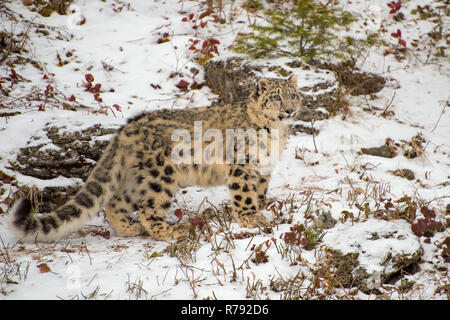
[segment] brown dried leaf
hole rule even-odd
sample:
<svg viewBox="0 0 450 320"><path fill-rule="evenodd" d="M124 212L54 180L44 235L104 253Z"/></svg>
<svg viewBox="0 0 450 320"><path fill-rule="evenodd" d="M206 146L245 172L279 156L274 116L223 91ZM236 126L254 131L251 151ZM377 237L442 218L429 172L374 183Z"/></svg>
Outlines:
<svg viewBox="0 0 450 320"><path fill-rule="evenodd" d="M44 263L37 265L38 269L39 267L40 273L46 273L51 272L51 270L47 264L45 263Z"/></svg>

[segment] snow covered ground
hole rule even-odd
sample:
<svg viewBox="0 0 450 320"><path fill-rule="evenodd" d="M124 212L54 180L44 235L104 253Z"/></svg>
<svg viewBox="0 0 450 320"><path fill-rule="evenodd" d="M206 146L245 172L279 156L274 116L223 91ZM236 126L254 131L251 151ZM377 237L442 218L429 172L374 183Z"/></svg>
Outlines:
<svg viewBox="0 0 450 320"><path fill-rule="evenodd" d="M441 254L445 247L441 244L450 234L448 226L431 237L416 237L404 220L395 222L423 247L423 255L416 271L382 287L375 293L331 286L325 277L314 273L324 254L324 247L336 242L337 233L352 230L354 243L372 220L375 230L380 222L373 218L362 224L364 213L357 205L374 209L383 197L382 206L391 201L396 208L405 203L398 200L407 196L433 211L437 220L444 223L450 219L450 135L448 34L449 17L442 15L444 38L431 45L428 34L435 25L412 14L411 10L425 2L413 0L402 3L403 21L394 21L385 1L337 1L359 19L348 32L357 36L369 28L379 30L381 38L394 46L398 41L389 34L400 28L407 45L403 60L385 52L387 46L373 47L358 63L361 70L377 73L388 79L384 89L371 98L360 96L348 96L349 109L332 118L315 122L314 127L320 130L314 141L311 135L299 134L291 137L270 181L269 196L281 201L292 196L297 207L292 213L292 222L278 224L271 234L242 229L227 218L213 217L212 231L196 231L191 245L176 245L145 238L122 238L115 236L101 214L89 225L96 230L101 226L111 231L111 238L91 234L75 234L54 244L21 244L7 226L7 204L0 203L0 299L277 299L290 297L344 299L377 299L381 298L448 299L450 294L449 265ZM40 63L40 69L30 63L16 64L13 75L10 65L0 64L1 85L10 91L9 96L1 95L0 112L21 111L20 115L0 118L0 170L17 181L18 185L61 186L81 183L80 179L63 178L40 180L10 170L10 165L21 148L48 140L43 131L47 124L66 126L68 131L84 129L97 123L115 128L137 113L162 108L183 108L209 105L216 96L205 86L197 90L180 91L176 86L180 80L201 82L204 75L201 67L194 60L195 53L188 49L190 39L217 38L220 57L236 55L230 49L237 34L245 31L249 21L256 18L241 6L243 1L224 1L222 15L234 23L208 23L207 27L194 29L188 15L206 10L200 1L163 0L126 2L115 0L98 1L74 0L71 15L54 14L46 18L31 11L19 1L4 1L2 5L31 23L16 23L4 15L0 21L1 30L30 32L25 55ZM305 212L311 204L315 210L329 211L338 224L326 233L321 243L311 250L285 245L282 239L294 224L305 223ZM231 199L226 187L205 189L191 187L178 193L172 211L178 208L200 213L212 205L218 208ZM59 98L76 96L76 102L90 107L76 111L66 110L54 98L44 103L29 92L44 92L49 86L53 87ZM399 151L393 159L361 154L360 149L384 145L388 138ZM402 156L402 148L418 133L424 138L423 153L413 159ZM82 85L89 72L101 86L102 107ZM16 188L3 180L0 201L4 201ZM311 85L311 74L299 71L299 87ZM416 177L411 181L392 173L402 169L412 170ZM359 221L343 220L344 213L361 214ZM265 262L255 260L258 247L269 260ZM444 57L435 57L433 49L446 46ZM286 289L289 283L299 290L294 294ZM424 1L434 8L445 2ZM398 289L405 283L411 283L409 290ZM270 211L265 211L267 219L276 219ZM423 215L417 207L417 219ZM339 243L344 252L346 244Z"/></svg>

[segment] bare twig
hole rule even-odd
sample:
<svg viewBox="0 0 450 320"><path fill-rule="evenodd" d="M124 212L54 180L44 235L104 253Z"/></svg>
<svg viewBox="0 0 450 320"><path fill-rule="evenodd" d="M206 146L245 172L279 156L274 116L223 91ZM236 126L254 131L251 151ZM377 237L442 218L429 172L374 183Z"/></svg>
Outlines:
<svg viewBox="0 0 450 320"><path fill-rule="evenodd" d="M444 112L446 107L450 106L450 96L444 103L444 105L437 121L435 125L431 131L432 132L436 129L439 123Z"/></svg>
<svg viewBox="0 0 450 320"><path fill-rule="evenodd" d="M311 128L313 141L315 152L316 153L318 153L318 150L315 139L315 135L314 124L316 120L314 119L315 118L311 119Z"/></svg>
<svg viewBox="0 0 450 320"><path fill-rule="evenodd" d="M388 113L386 113L388 109L389 109L393 102L396 95L396 91L394 91L393 95L390 101L386 107L383 111L381 115L384 116L388 115L386 114Z"/></svg>

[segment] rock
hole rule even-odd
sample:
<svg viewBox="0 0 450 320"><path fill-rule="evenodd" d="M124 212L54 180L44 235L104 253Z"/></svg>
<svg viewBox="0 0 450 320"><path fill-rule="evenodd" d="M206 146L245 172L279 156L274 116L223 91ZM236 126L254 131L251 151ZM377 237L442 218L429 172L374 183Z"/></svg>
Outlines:
<svg viewBox="0 0 450 320"><path fill-rule="evenodd" d="M22 112L17 111L15 112L0 112L0 117L10 117L22 114Z"/></svg>
<svg viewBox="0 0 450 320"><path fill-rule="evenodd" d="M392 171L392 173L393 175L405 178L409 180L413 180L415 179L415 175L413 171L409 169L400 169L398 170Z"/></svg>
<svg viewBox="0 0 450 320"><path fill-rule="evenodd" d="M61 15L66 15L68 9L73 1L74 0L50 0L45 7L40 6L40 1L33 4L33 0L30 5L31 5L35 4L35 8L31 11L38 10L39 14L40 14L45 17L49 17L54 11L58 12Z"/></svg>
<svg viewBox="0 0 450 320"><path fill-rule="evenodd" d="M388 158L392 158L396 156L396 155L397 154L388 147L390 146L384 145L380 147L368 148L361 148L361 152L364 154L375 156L383 157Z"/></svg>
<svg viewBox="0 0 450 320"><path fill-rule="evenodd" d="M245 62L244 58L236 58L238 57L225 60L218 60L212 59L204 64L205 76L205 81L212 91L218 95L221 102L225 104L237 103L243 101L245 101L255 86L257 78L256 71L261 71L261 68L253 66Z"/></svg>
<svg viewBox="0 0 450 320"><path fill-rule="evenodd" d="M313 134L316 136L318 135L320 131L316 128L313 128L310 126L305 125L301 124L297 124L290 127L290 134L295 135L297 132L306 133L310 135L314 135Z"/></svg>
<svg viewBox="0 0 450 320"><path fill-rule="evenodd" d="M102 137L116 133L117 130L110 128L103 128L98 124L81 131L69 132L62 130L66 128L59 128L54 126L45 128L48 137L57 148L48 147L45 143L35 146L22 148L17 156L17 163L13 163L13 167L22 174L42 179L51 179L63 176L70 178L78 178L85 180L88 176L95 163L100 157L109 140Z"/></svg>
<svg viewBox="0 0 450 320"><path fill-rule="evenodd" d="M304 77L314 84L309 87L300 87L300 91L302 95L302 109L299 113L296 119L308 122L312 120L319 120L326 119L342 107L342 102L339 95L338 82L332 73L328 70L315 69L296 59L287 60L286 58L271 61L257 62L239 57L232 57L225 60L219 59L210 59L204 66L206 84L215 93L219 96L219 103L227 104L234 103L238 103L246 100L250 93L254 90L257 80L262 77L276 77L285 78L295 73L300 80ZM315 81L310 81L314 74Z"/></svg>
<svg viewBox="0 0 450 320"><path fill-rule="evenodd" d="M108 144L112 134L116 134L117 130L112 128L103 128L99 123L84 130L68 132L65 127L48 126L44 130L54 146L48 143L22 148L17 156L17 162L11 164L14 169L22 174L35 177L44 180L56 178L62 176L70 178L79 178L85 181ZM42 190L32 189L26 186L22 186L11 198L11 205L16 200L25 196L39 200L36 204L36 211L42 213L49 212L62 205L71 197L75 195L79 188L78 185L63 187L47 187Z"/></svg>
<svg viewBox="0 0 450 320"><path fill-rule="evenodd" d="M56 187L46 187L40 191L36 186L30 187L26 185L22 185L18 190L5 200L5 203L10 206L11 206L19 199L26 197L32 201L34 205L32 206L36 208L36 212L43 213L47 213L52 211L64 204L77 193L80 187L79 185L76 185L64 187L60 186Z"/></svg>
<svg viewBox="0 0 450 320"><path fill-rule="evenodd" d="M331 215L330 211L322 211L316 210L317 217L314 219L312 227L314 228L321 229L329 229L333 228L336 224L337 222Z"/></svg>
<svg viewBox="0 0 450 320"><path fill-rule="evenodd" d="M376 93L383 89L385 85L386 80L381 76L373 73L357 72L346 72L342 74L342 80L344 85L350 90L350 94L355 96L358 95L366 95Z"/></svg>
<svg viewBox="0 0 450 320"><path fill-rule="evenodd" d="M400 271L417 262L422 255L423 251L418 238L411 231L410 225L406 221L399 220L392 222L374 219L370 219L365 222L352 225L347 224L328 230L322 241L326 249L327 256L321 263L319 274L345 287L357 286L362 292L368 292L379 287Z"/></svg>
<svg viewBox="0 0 450 320"><path fill-rule="evenodd" d="M318 68L328 69L336 73L342 84L344 86L348 89L350 94L355 96L358 95L365 95L377 93L383 89L387 80L378 74L365 72L361 72L357 69L352 61L345 61L338 64L329 63L325 63L313 60L311 63Z"/></svg>

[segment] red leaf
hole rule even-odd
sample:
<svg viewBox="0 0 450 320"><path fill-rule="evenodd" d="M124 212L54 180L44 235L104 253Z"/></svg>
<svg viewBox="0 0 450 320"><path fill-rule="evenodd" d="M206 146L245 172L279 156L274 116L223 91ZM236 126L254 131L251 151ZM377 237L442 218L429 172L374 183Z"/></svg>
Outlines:
<svg viewBox="0 0 450 320"><path fill-rule="evenodd" d="M82 17L78 22L77 20L76 25L84 25L86 23L86 19L83 15Z"/></svg>
<svg viewBox="0 0 450 320"><path fill-rule="evenodd" d="M101 88L101 84L99 83L95 84L95 85L93 89L95 92L99 92Z"/></svg>
<svg viewBox="0 0 450 320"><path fill-rule="evenodd" d="M219 16L215 14L211 17L213 17L213 22L216 23L217 23L221 20Z"/></svg>
<svg viewBox="0 0 450 320"><path fill-rule="evenodd" d="M40 273L47 273L51 271L51 270L46 263L43 263L36 266L39 268Z"/></svg>
<svg viewBox="0 0 450 320"><path fill-rule="evenodd" d="M157 41L157 44L160 44L165 43L171 41L169 40L171 39L167 38L161 37L163 38L159 38Z"/></svg>
<svg viewBox="0 0 450 320"><path fill-rule="evenodd" d="M402 39L400 39L399 38L398 43L406 48L406 42Z"/></svg>
<svg viewBox="0 0 450 320"><path fill-rule="evenodd" d="M440 229L442 225L438 222L430 218L426 218L424 219L418 219L417 222L411 225L411 229L418 237L425 236L427 237L435 235L433 234Z"/></svg>
<svg viewBox="0 0 450 320"><path fill-rule="evenodd" d="M94 96L94 98L96 101L101 103L103 101L99 94L97 93L95 93Z"/></svg>
<svg viewBox="0 0 450 320"><path fill-rule="evenodd" d="M189 16L189 20L192 20L194 17L194 13L190 13L192 14L189 14L188 18Z"/></svg>
<svg viewBox="0 0 450 320"><path fill-rule="evenodd" d="M388 12L391 14L394 14L401 9L401 1L396 1L398 2L393 1L389 3L387 3L387 6L392 9Z"/></svg>
<svg viewBox="0 0 450 320"><path fill-rule="evenodd" d="M294 244L296 239L295 234L294 232L286 232L284 235L283 239L286 244Z"/></svg>
<svg viewBox="0 0 450 320"><path fill-rule="evenodd" d="M91 74L89 73L85 75L85 77L86 81L90 83L94 81L94 76Z"/></svg>
<svg viewBox="0 0 450 320"><path fill-rule="evenodd" d="M86 88L85 91L89 91L92 86L92 83L90 82L85 82L87 83L82 83L81 86Z"/></svg>
<svg viewBox="0 0 450 320"><path fill-rule="evenodd" d="M435 211L427 208L429 207L425 207L425 206L420 209L422 210L420 210L423 215L427 218L435 218L436 216L435 212L433 212Z"/></svg>
<svg viewBox="0 0 450 320"><path fill-rule="evenodd" d="M117 104L113 104L113 106L117 111L121 111L121 107Z"/></svg>
<svg viewBox="0 0 450 320"><path fill-rule="evenodd" d="M205 223L203 219L199 218L192 218L188 220L190 221L189 222L194 226L198 226L201 230L202 229Z"/></svg>
<svg viewBox="0 0 450 320"><path fill-rule="evenodd" d="M181 79L176 86L176 87L180 89L184 89L188 87L189 83L186 81L182 79Z"/></svg>
<svg viewBox="0 0 450 320"><path fill-rule="evenodd" d="M17 74L15 70L13 69L11 69L10 72L10 76L12 79L16 79L17 78Z"/></svg>
<svg viewBox="0 0 450 320"><path fill-rule="evenodd" d="M384 205L384 206L386 210L390 210L389 209L394 207L394 206L390 200Z"/></svg>
<svg viewBox="0 0 450 320"><path fill-rule="evenodd" d="M306 238L302 238L300 241L300 245L303 247L306 247L308 244L308 240Z"/></svg>
<svg viewBox="0 0 450 320"><path fill-rule="evenodd" d="M421 223L418 221L417 223L413 223L411 226L411 229L414 234L419 237L423 235L424 230L423 223Z"/></svg>
<svg viewBox="0 0 450 320"><path fill-rule="evenodd" d="M391 33L391 36L397 38L399 38L400 40L401 36L401 30L399 29L398 28L397 32L393 33Z"/></svg>
<svg viewBox="0 0 450 320"><path fill-rule="evenodd" d="M76 101L76 97L73 95L72 94L69 98L69 101L74 102L72 101Z"/></svg>
<svg viewBox="0 0 450 320"><path fill-rule="evenodd" d="M450 235L448 238L447 236L443 242L443 244L445 244L449 249L450 247Z"/></svg>
<svg viewBox="0 0 450 320"><path fill-rule="evenodd" d="M183 214L182 209L179 209L179 208L175 210L174 215L178 218L177 222L178 224L181 220L183 216Z"/></svg>

